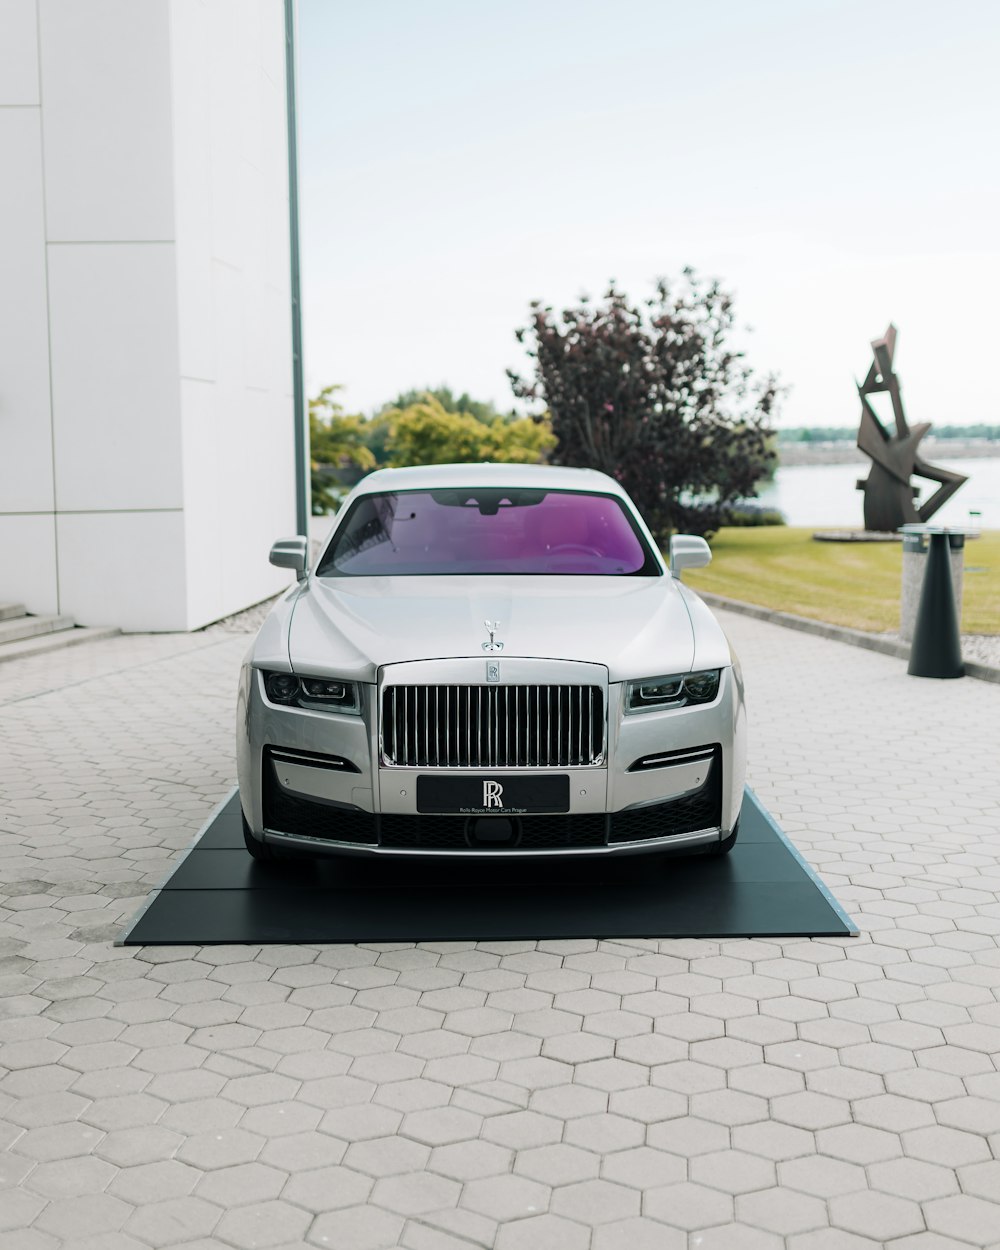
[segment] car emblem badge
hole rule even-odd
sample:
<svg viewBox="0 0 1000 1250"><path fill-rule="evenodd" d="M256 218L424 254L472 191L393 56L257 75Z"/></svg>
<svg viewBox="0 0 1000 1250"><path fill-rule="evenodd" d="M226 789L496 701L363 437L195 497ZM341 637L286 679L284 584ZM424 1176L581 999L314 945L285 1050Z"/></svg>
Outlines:
<svg viewBox="0 0 1000 1250"><path fill-rule="evenodd" d="M486 667L487 683L499 683L500 679L500 665L498 661L488 661Z"/></svg>
<svg viewBox="0 0 1000 1250"><path fill-rule="evenodd" d="M485 780L483 783L483 807L488 809L493 807L503 809L504 805L502 799L503 787L501 783L493 780Z"/></svg>
<svg viewBox="0 0 1000 1250"><path fill-rule="evenodd" d="M499 622L495 621L491 622L487 620L484 625L489 634L489 638L487 642L482 643L482 650L490 652L497 652L502 651L504 646L503 642L495 639L495 633L499 628Z"/></svg>

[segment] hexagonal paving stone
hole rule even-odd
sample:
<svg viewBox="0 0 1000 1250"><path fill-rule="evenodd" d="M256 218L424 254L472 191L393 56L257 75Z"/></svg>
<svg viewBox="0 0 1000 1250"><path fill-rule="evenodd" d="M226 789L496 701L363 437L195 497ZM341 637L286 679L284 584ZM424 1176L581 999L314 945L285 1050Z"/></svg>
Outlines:
<svg viewBox="0 0 1000 1250"><path fill-rule="evenodd" d="M640 1122L621 1116L609 1114L597 1114L577 1118L566 1122L562 1137L566 1143L591 1150L598 1154L604 1154L640 1145L644 1141L645 1129Z"/></svg>
<svg viewBox="0 0 1000 1250"><path fill-rule="evenodd" d="M899 1138L896 1134L858 1124L849 1124L819 1131L816 1135L817 1145L821 1151L847 1161L864 1165L899 1156L903 1153Z"/></svg>
<svg viewBox="0 0 1000 1250"><path fill-rule="evenodd" d="M161 1247L176 1243L182 1243L210 1235L223 1214L223 1209L196 1196L190 1195L149 1203L138 1209L128 1222L124 1230L138 1239L155 1247Z"/></svg>
<svg viewBox="0 0 1000 1250"><path fill-rule="evenodd" d="M520 1111L489 1117L484 1123L482 1136L487 1140L518 1150L559 1141L562 1135L562 1123L554 1118L529 1111Z"/></svg>
<svg viewBox="0 0 1000 1250"><path fill-rule="evenodd" d="M980 1136L943 1126L935 1126L905 1132L900 1136L906 1156L945 1166L953 1167L985 1161L991 1157L989 1146Z"/></svg>
<svg viewBox="0 0 1000 1250"><path fill-rule="evenodd" d="M403 1112L408 1112L435 1107L441 1107L447 1104L451 1095L451 1088L443 1083L416 1078L382 1084L374 1094L374 1101L380 1105L384 1105Z"/></svg>
<svg viewBox="0 0 1000 1250"><path fill-rule="evenodd" d="M690 1099L690 1109L691 1115L705 1120L731 1126L752 1123L766 1119L768 1114L768 1104L765 1100L752 1095L733 1090L726 1089L709 1091L692 1095Z"/></svg>
<svg viewBox="0 0 1000 1250"><path fill-rule="evenodd" d="M850 1122L852 1118L850 1105L847 1101L812 1092L805 1091L775 1098L771 1105L771 1113L776 1120L810 1130L825 1128Z"/></svg>
<svg viewBox="0 0 1000 1250"><path fill-rule="evenodd" d="M735 1148L779 1162L814 1153L816 1140L811 1132L774 1121L766 1121L748 1125L735 1127L732 1131L732 1144Z"/></svg>
<svg viewBox="0 0 1000 1250"><path fill-rule="evenodd" d="M953 1170L916 1159L900 1158L873 1165L868 1169L872 1187L889 1194L919 1202L950 1195L959 1191L959 1185Z"/></svg>
<svg viewBox="0 0 1000 1250"><path fill-rule="evenodd" d="M668 1227L658 1221L643 1216L630 1219L610 1222L599 1226L592 1231L592 1250L686 1250L688 1243L687 1234L681 1230ZM699 1247L703 1244L699 1236Z"/></svg>
<svg viewBox="0 0 1000 1250"><path fill-rule="evenodd" d="M622 1220L640 1215L640 1194L635 1189L604 1179L595 1179L583 1181L560 1188L553 1193L551 1206L552 1212L591 1226L614 1220Z"/></svg>
<svg viewBox="0 0 1000 1250"><path fill-rule="evenodd" d="M314 1130L323 1118L323 1114L319 1109L293 1101L282 1101L248 1109L238 1122L239 1127L267 1138Z"/></svg>
<svg viewBox="0 0 1000 1250"><path fill-rule="evenodd" d="M776 1184L776 1170L773 1162L739 1150L722 1150L699 1155L691 1159L688 1168L690 1179L698 1183L734 1195L743 1194L772 1187Z"/></svg>
<svg viewBox="0 0 1000 1250"><path fill-rule="evenodd" d="M368 1199L375 1182L372 1178L345 1167L334 1166L303 1171L292 1177L285 1186L281 1195L284 1199L315 1213L364 1204Z"/></svg>
<svg viewBox="0 0 1000 1250"><path fill-rule="evenodd" d="M401 1216L370 1205L359 1205L326 1213L317 1217L308 1231L308 1241L312 1244L337 1250L348 1247L352 1250L396 1250L405 1221Z"/></svg>
<svg viewBox="0 0 1000 1250"><path fill-rule="evenodd" d="M376 1182L369 1201L373 1204L408 1216L417 1216L427 1212L456 1205L462 1188L460 1184L442 1176L419 1171L383 1177Z"/></svg>
<svg viewBox="0 0 1000 1250"><path fill-rule="evenodd" d="M472 1140L459 1142L437 1148L432 1151L427 1166L428 1170L462 1181L472 1181L480 1178L501 1175L509 1171L513 1155L512 1150L484 1141Z"/></svg>
<svg viewBox="0 0 1000 1250"><path fill-rule="evenodd" d="M389 1136L352 1143L343 1158L344 1165L374 1177L386 1176L420 1170L430 1156L430 1149L421 1143L394 1136Z"/></svg>
<svg viewBox="0 0 1000 1250"><path fill-rule="evenodd" d="M673 1227L695 1231L715 1225L731 1223L734 1212L733 1198L720 1192L692 1182L685 1182L665 1187L649 1190L643 1196L642 1213Z"/></svg>
<svg viewBox="0 0 1000 1250"><path fill-rule="evenodd" d="M1000 1191L1000 1160L992 1160L963 1167L958 1170L958 1178L965 1193L991 1200L995 1200Z"/></svg>
<svg viewBox="0 0 1000 1250"><path fill-rule="evenodd" d="M742 1195L736 1198L736 1210L737 1218L753 1226L785 1237L827 1226L826 1206L823 1200L806 1194L775 1187Z"/></svg>
<svg viewBox="0 0 1000 1250"><path fill-rule="evenodd" d="M928 1228L933 1232L977 1245L995 1244L998 1239L998 1207L995 1201L988 1201L970 1194L960 1194L925 1203L923 1208Z"/></svg>
<svg viewBox="0 0 1000 1250"><path fill-rule="evenodd" d="M372 1104L364 1103L330 1110L324 1114L320 1125L323 1132L339 1138L346 1142L366 1140L395 1134L403 1120L403 1113L393 1109Z"/></svg>
<svg viewBox="0 0 1000 1250"><path fill-rule="evenodd" d="M637 1120L646 1124L656 1123L686 1115L688 1108L688 1098L669 1090L651 1086L644 1086L612 1093L608 1100L608 1109L613 1114Z"/></svg>
<svg viewBox="0 0 1000 1250"><path fill-rule="evenodd" d="M819 1197L828 1198L841 1194L853 1193L867 1186L865 1169L855 1164L821 1155L813 1154L779 1163L777 1167L779 1182L783 1186ZM877 1166L892 1166L885 1164Z"/></svg>
<svg viewBox="0 0 1000 1250"><path fill-rule="evenodd" d="M257 1162L213 1170L199 1182L196 1192L199 1196L224 1207L233 1207L278 1197L288 1179L288 1173Z"/></svg>
<svg viewBox="0 0 1000 1250"><path fill-rule="evenodd" d="M225 1213L220 1221L216 1231L218 1237L237 1246L246 1246L250 1250L299 1243L312 1222L312 1215L289 1203L281 1201L267 1201L245 1206Z"/></svg>
<svg viewBox="0 0 1000 1250"><path fill-rule="evenodd" d="M514 1171L552 1186L569 1184L598 1175L601 1164L599 1154L568 1144L560 1143L517 1151L514 1163Z"/></svg>
<svg viewBox="0 0 1000 1250"><path fill-rule="evenodd" d="M122 1168L107 1187L109 1192L136 1206L142 1206L156 1201L185 1196L193 1191L202 1174L199 1170L174 1159L165 1159L158 1162Z"/></svg>
<svg viewBox="0 0 1000 1250"><path fill-rule="evenodd" d="M50 1199L68 1198L102 1192L116 1175L116 1169L110 1164L95 1156L84 1156L66 1160L55 1160L38 1164L24 1183L34 1192Z"/></svg>
<svg viewBox="0 0 1000 1250"><path fill-rule="evenodd" d="M345 1154L345 1145L337 1139L322 1132L308 1131L299 1133L289 1134L270 1139L261 1152L259 1161L292 1174L306 1169L334 1166L341 1162Z"/></svg>
<svg viewBox="0 0 1000 1250"><path fill-rule="evenodd" d="M462 1190L461 1205L478 1212L499 1223L523 1218L547 1212L551 1191L548 1186L519 1175L501 1174L474 1180L466 1184Z"/></svg>
<svg viewBox="0 0 1000 1250"><path fill-rule="evenodd" d="M67 1240L92 1236L104 1236L122 1228L135 1208L110 1194L94 1193L87 1195L79 1195L51 1202L35 1220L35 1228Z"/></svg>
<svg viewBox="0 0 1000 1250"><path fill-rule="evenodd" d="M120 1167L125 1167L147 1163L153 1163L173 1156L184 1143L184 1137L159 1125L147 1128L126 1129L108 1134L93 1147L97 1154Z"/></svg>
<svg viewBox="0 0 1000 1250"><path fill-rule="evenodd" d="M684 1116L650 1125L647 1134L647 1144L686 1158L697 1155L726 1149L730 1143L730 1132L725 1126L690 1116Z"/></svg>
<svg viewBox="0 0 1000 1250"><path fill-rule="evenodd" d="M561 1119L572 1119L580 1116L603 1113L608 1109L609 1095L604 1091L583 1085L571 1084L550 1086L536 1091L530 1095L529 1106L531 1110Z"/></svg>
<svg viewBox="0 0 1000 1250"><path fill-rule="evenodd" d="M236 1128L218 1132L198 1134L188 1138L177 1152L177 1156L181 1161L203 1170L231 1167L238 1164L253 1162L265 1144L264 1138Z"/></svg>
<svg viewBox="0 0 1000 1250"><path fill-rule="evenodd" d="M516 1221L499 1229L495 1244L495 1250L539 1250L543 1247L547 1250L587 1250L590 1243L590 1230L578 1224L551 1214L547 1214Z"/></svg>
<svg viewBox="0 0 1000 1250"><path fill-rule="evenodd" d="M17 1153L39 1161L65 1159L88 1154L100 1144L105 1135L101 1130L84 1124L60 1124L29 1130L17 1139Z"/></svg>
<svg viewBox="0 0 1000 1250"><path fill-rule="evenodd" d="M886 1241L919 1232L924 1229L924 1220L919 1205L915 1202L887 1194L870 1191L833 1198L830 1203L831 1218L838 1226L878 1241Z"/></svg>
<svg viewBox="0 0 1000 1250"><path fill-rule="evenodd" d="M5 1192L0 1207L0 1231L7 1232L16 1229L21 1237L46 1205L46 1200L38 1195L22 1190L14 1189L10 1193ZM47 1238L48 1245L46 1249L55 1248L58 1244L54 1236L49 1238L45 1233L38 1236Z"/></svg>
<svg viewBox="0 0 1000 1250"><path fill-rule="evenodd" d="M639 1190L678 1183L687 1179L687 1165L683 1159L648 1146L639 1146L629 1149L618 1151L604 1157L601 1163L601 1177Z"/></svg>

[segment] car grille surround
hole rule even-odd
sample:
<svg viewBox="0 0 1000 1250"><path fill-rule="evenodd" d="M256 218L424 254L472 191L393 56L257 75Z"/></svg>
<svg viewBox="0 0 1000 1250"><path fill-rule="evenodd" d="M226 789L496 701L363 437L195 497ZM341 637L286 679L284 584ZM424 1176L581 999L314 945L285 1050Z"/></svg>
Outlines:
<svg viewBox="0 0 1000 1250"><path fill-rule="evenodd" d="M471 685L458 684L388 685L382 691L380 711L381 762L384 767L474 769L599 767L606 762L606 713L603 689L594 685L562 684Z"/></svg>

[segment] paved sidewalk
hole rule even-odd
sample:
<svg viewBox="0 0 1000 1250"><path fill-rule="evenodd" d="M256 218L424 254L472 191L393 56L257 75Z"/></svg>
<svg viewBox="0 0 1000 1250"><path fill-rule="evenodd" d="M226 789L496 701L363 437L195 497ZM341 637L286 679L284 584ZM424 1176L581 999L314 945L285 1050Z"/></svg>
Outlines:
<svg viewBox="0 0 1000 1250"><path fill-rule="evenodd" d="M551 942L301 947L116 948L111 942L233 783L232 727L235 677L248 637L216 630L189 636L119 638L4 666L0 673L0 1239L3 1250L138 1250L145 1247L502 1250L943 1250L1000 1245L1000 691L988 682L912 680L902 661L735 615L723 618L741 653L752 703L751 784L862 928L858 940Z"/></svg>

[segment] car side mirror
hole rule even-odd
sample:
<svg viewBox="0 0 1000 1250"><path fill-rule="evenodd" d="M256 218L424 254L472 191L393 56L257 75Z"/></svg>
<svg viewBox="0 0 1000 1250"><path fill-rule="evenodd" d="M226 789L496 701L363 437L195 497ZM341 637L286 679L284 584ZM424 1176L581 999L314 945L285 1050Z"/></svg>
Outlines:
<svg viewBox="0 0 1000 1250"><path fill-rule="evenodd" d="M269 561L273 566L293 569L299 581L306 577L308 570L308 563L309 541L305 536L300 536L278 540L271 547Z"/></svg>
<svg viewBox="0 0 1000 1250"><path fill-rule="evenodd" d="M712 556L711 550L704 538L692 535L676 534L671 537L669 545L669 562L672 576L679 579L683 568L695 568L707 566L711 562Z"/></svg>

